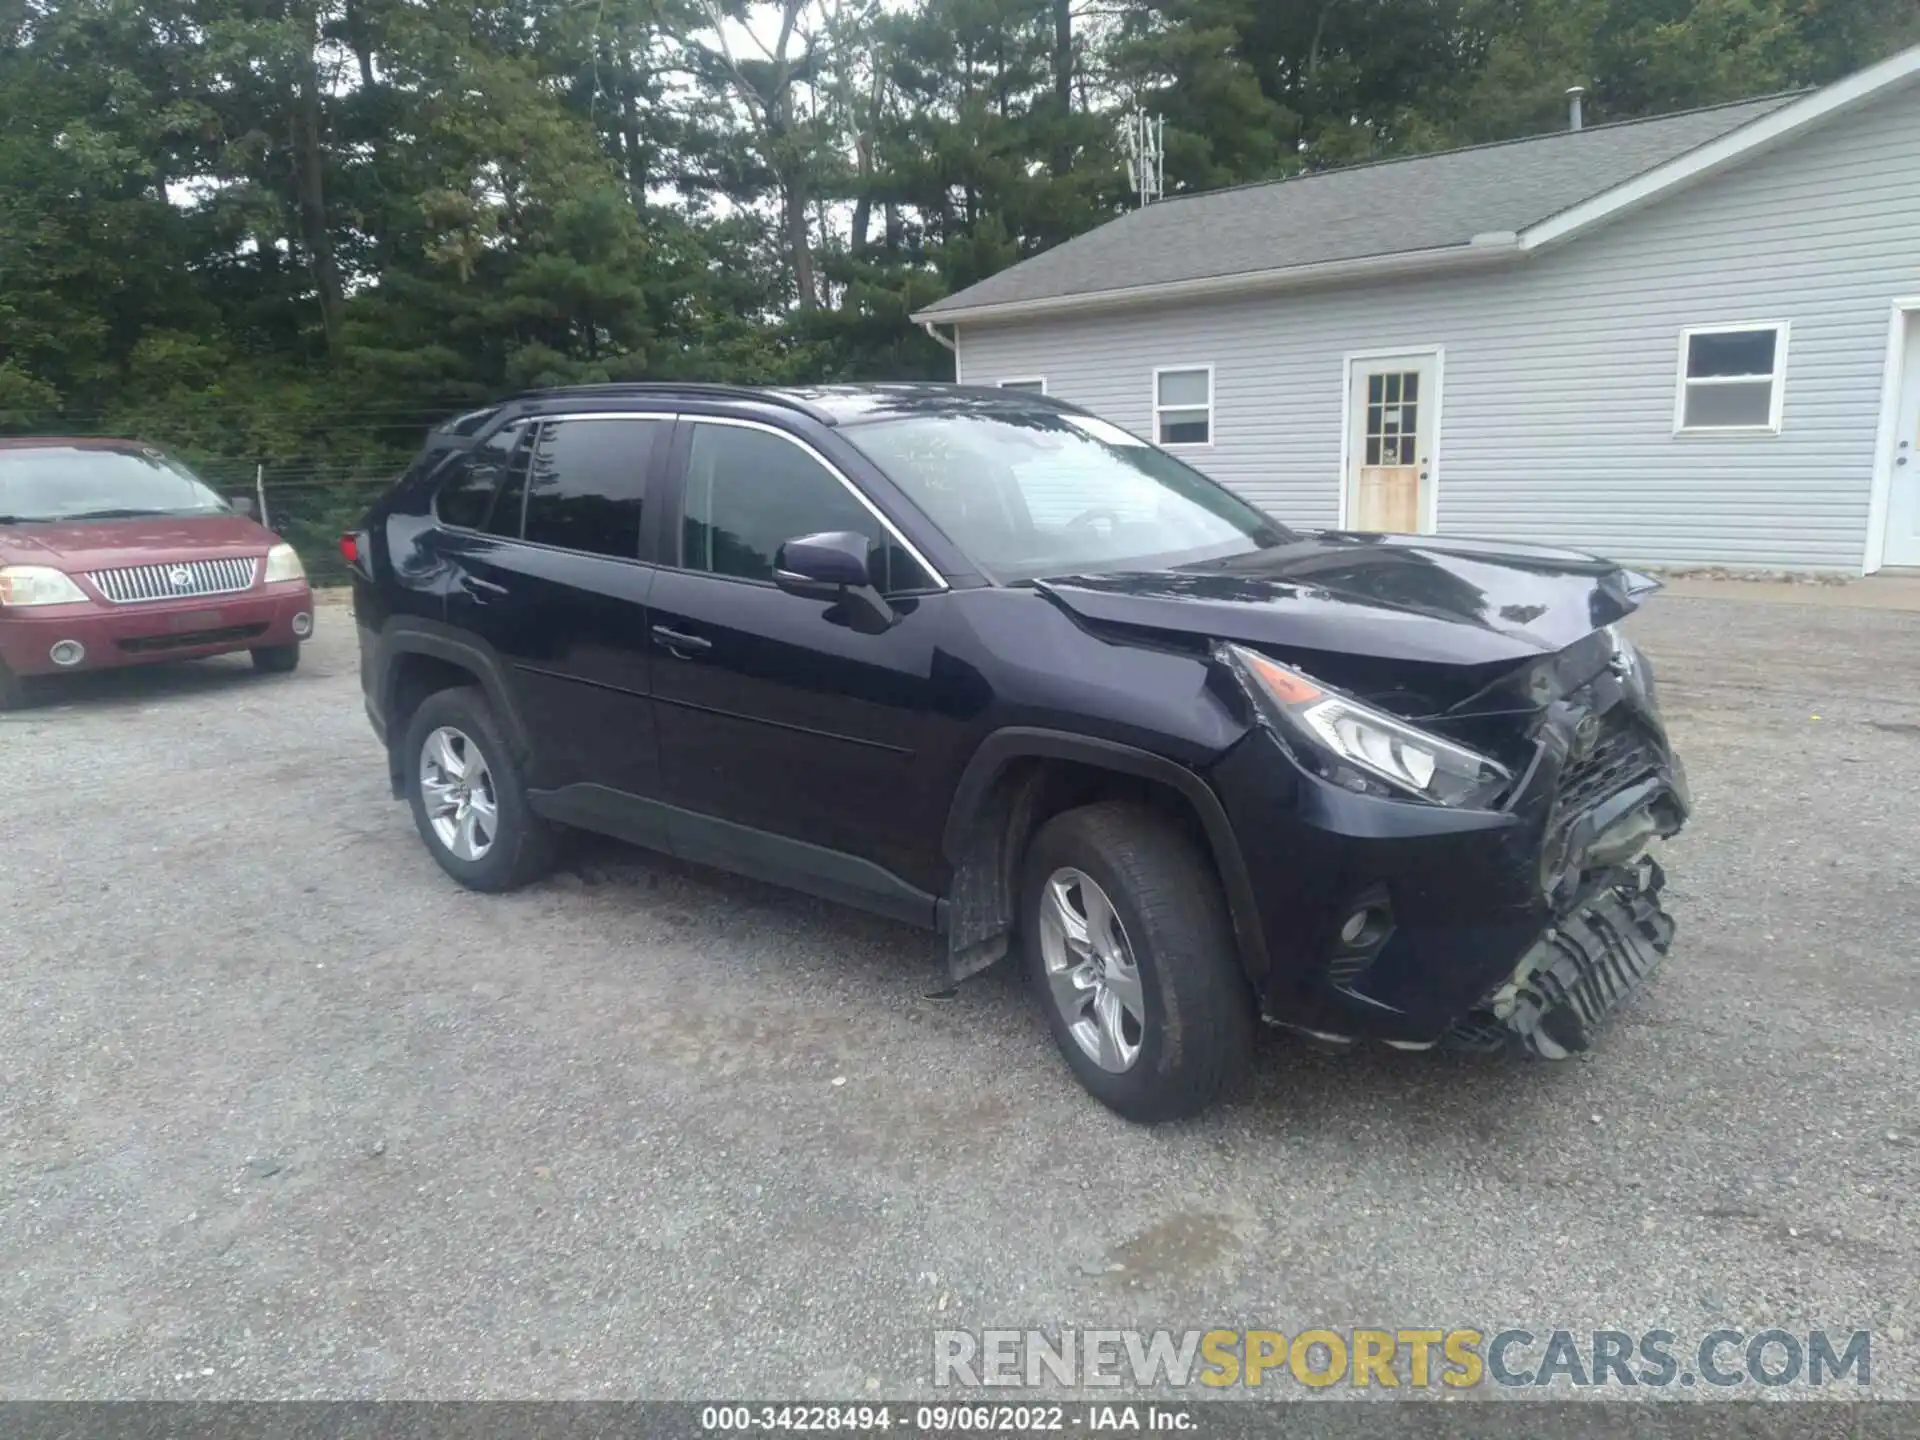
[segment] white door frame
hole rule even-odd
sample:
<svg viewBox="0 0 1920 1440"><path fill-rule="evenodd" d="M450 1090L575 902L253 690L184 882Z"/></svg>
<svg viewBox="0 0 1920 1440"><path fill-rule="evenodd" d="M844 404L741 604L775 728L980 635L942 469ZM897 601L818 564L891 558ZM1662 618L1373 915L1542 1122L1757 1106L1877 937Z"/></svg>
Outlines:
<svg viewBox="0 0 1920 1440"><path fill-rule="evenodd" d="M1421 529L1425 533L1436 533L1440 476L1442 407L1444 387L1445 347L1437 345L1388 347L1347 352L1343 357L1340 420L1340 447L1337 530L1348 528L1352 481L1350 470L1352 443L1352 398L1356 362L1405 357L1432 357L1434 369L1430 462L1422 503Z"/></svg>
<svg viewBox="0 0 1920 1440"><path fill-rule="evenodd" d="M1899 410L1904 390L1904 369L1910 331L1920 329L1920 296L1896 299L1891 304L1874 456L1866 540L1861 573L1871 574L1883 567L1889 517Z"/></svg>

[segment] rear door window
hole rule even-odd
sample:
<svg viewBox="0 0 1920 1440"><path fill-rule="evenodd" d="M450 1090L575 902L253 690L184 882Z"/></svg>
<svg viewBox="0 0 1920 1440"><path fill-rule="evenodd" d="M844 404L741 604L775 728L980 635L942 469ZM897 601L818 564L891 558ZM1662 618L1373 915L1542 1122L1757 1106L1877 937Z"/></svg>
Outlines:
<svg viewBox="0 0 1920 1440"><path fill-rule="evenodd" d="M537 424L530 423L522 428L523 433L519 441L500 463L502 472L483 528L489 533L508 538L520 538L525 505L527 478Z"/></svg>
<svg viewBox="0 0 1920 1440"><path fill-rule="evenodd" d="M524 538L528 541L619 558L638 559L647 474L653 448L665 426L657 417L561 419L545 423L533 450L526 491Z"/></svg>

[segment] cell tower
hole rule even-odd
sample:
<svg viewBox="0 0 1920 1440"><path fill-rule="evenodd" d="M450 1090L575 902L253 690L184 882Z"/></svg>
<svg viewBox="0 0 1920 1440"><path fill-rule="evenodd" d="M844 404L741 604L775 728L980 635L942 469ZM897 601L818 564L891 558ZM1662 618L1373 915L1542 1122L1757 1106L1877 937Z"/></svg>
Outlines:
<svg viewBox="0 0 1920 1440"><path fill-rule="evenodd" d="M1138 106L1123 122L1123 146L1127 159L1130 188L1134 191L1142 209L1164 195L1164 119L1150 115Z"/></svg>

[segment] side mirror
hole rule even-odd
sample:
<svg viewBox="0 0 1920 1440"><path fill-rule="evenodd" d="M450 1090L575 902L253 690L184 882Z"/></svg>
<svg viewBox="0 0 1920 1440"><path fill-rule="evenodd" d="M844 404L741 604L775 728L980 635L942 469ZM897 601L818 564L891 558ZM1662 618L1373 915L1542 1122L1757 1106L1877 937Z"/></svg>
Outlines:
<svg viewBox="0 0 1920 1440"><path fill-rule="evenodd" d="M842 588L871 586L871 544L866 537L849 532L823 532L792 539L782 544L776 555L774 577L777 586L788 593L813 598L836 598Z"/></svg>
<svg viewBox="0 0 1920 1440"><path fill-rule="evenodd" d="M865 536L850 532L824 532L794 538L781 545L776 555L773 579L778 589L795 596L836 602L845 623L864 633L875 633L890 627L898 616L873 584L871 569L872 544Z"/></svg>
<svg viewBox="0 0 1920 1440"><path fill-rule="evenodd" d="M254 499L250 496L244 495L235 495L228 497L229 506L238 514L252 518L256 512Z"/></svg>

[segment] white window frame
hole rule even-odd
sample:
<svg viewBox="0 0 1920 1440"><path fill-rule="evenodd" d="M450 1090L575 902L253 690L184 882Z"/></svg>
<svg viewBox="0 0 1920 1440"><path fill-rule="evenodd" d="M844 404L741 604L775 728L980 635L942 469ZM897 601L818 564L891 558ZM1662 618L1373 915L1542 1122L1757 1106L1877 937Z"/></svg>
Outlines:
<svg viewBox="0 0 1920 1440"><path fill-rule="evenodd" d="M1217 435L1216 379L1214 363L1167 364L1153 369L1150 397L1153 421L1151 432L1152 443L1161 448L1172 451L1199 451L1213 449ZM1168 442L1162 440L1161 417L1166 412L1187 413L1199 407L1185 405L1163 406L1160 401L1160 384L1163 376L1170 373L1188 374L1203 371L1207 378L1207 396L1206 407L1208 439L1204 442Z"/></svg>
<svg viewBox="0 0 1920 1440"><path fill-rule="evenodd" d="M1019 389L1034 391L1043 395L1048 393L1046 376L1026 376L1001 379L996 382L998 388L1007 389Z"/></svg>
<svg viewBox="0 0 1920 1440"><path fill-rule="evenodd" d="M1783 320L1711 324L1684 327L1679 336L1673 426L1674 436L1778 435L1781 431L1790 322ZM1770 331L1775 332L1774 361L1772 376L1689 377L1686 370L1693 337ZM1771 383L1769 417L1764 424L1716 425L1687 425L1686 404L1690 387L1732 383L1751 384L1768 377Z"/></svg>

